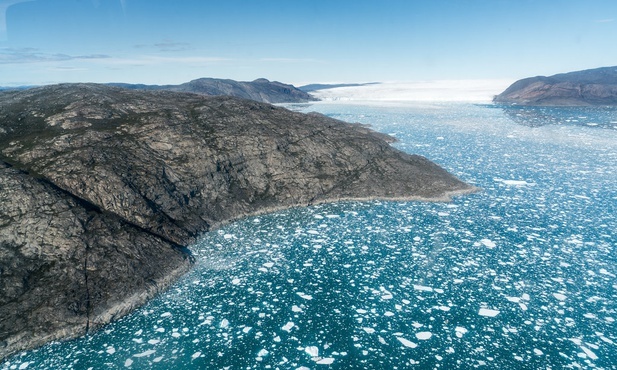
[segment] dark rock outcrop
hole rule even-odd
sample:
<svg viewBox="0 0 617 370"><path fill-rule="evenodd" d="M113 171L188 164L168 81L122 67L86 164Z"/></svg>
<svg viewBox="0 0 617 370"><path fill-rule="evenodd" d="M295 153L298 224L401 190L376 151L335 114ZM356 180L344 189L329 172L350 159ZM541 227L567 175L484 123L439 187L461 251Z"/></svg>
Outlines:
<svg viewBox="0 0 617 370"><path fill-rule="evenodd" d="M263 103L228 97L210 97L165 91L135 91L95 84L66 84L0 94L0 357L53 340L81 335L130 311L164 288L191 267L192 258L186 247L204 232L233 219L274 209L347 199L379 198L444 200L451 195L475 190L423 157L405 154L391 147L381 136L361 126L348 124L317 114L305 115Z"/></svg>
<svg viewBox="0 0 617 370"><path fill-rule="evenodd" d="M527 78L517 81L500 94L494 97L494 102L499 103L538 106L617 106L617 66L600 68L554 75L549 77L542 76Z"/></svg>
<svg viewBox="0 0 617 370"><path fill-rule="evenodd" d="M142 90L165 90L181 92L187 92L212 96L220 96L218 95L232 96L268 103L300 103L318 100L309 94L291 85L275 81L271 81L262 78L249 82L226 79L204 78L200 78L189 82L178 85L152 85L130 84L109 84L113 86Z"/></svg>

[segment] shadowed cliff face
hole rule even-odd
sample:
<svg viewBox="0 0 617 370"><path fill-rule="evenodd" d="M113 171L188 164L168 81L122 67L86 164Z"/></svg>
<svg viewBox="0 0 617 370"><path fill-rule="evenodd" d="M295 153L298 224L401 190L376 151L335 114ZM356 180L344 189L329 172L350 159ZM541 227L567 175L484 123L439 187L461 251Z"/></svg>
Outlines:
<svg viewBox="0 0 617 370"><path fill-rule="evenodd" d="M501 103L524 105L545 106L617 106L617 67L606 67L602 68L560 74L548 77L541 76L528 78L517 81L502 93L494 97L494 102Z"/></svg>
<svg viewBox="0 0 617 370"><path fill-rule="evenodd" d="M381 134L319 115L304 115L266 104L226 97L209 97L163 91L143 92L90 84L68 84L0 94L0 358L15 351L36 346L50 340L80 335L126 313L144 302L190 268L191 258L185 247L205 231L236 218L283 207L302 206L318 202L365 198L442 200L453 194L476 190L422 157L408 155L390 147Z"/></svg>

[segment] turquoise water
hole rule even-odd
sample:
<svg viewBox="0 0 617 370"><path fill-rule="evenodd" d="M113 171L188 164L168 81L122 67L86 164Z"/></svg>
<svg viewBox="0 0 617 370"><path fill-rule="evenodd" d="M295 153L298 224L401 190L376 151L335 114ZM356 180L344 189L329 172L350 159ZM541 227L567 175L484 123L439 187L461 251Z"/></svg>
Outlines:
<svg viewBox="0 0 617 370"><path fill-rule="evenodd" d="M577 112L545 109L541 115L547 124L527 124L507 111L489 106L458 104L433 104L398 106L365 106L314 104L300 109L320 112L345 121L365 123L398 138L397 148L427 156L466 181L483 188L481 193L457 198L451 203L388 202L349 202L296 209L245 219L208 234L193 248L198 267L168 291L139 310L92 335L73 341L53 344L9 358L0 369L208 369L394 369L423 368L463 369L578 368L617 368L617 256L617 130L612 126L617 117L606 110ZM583 123L566 119L573 117L587 117Z"/></svg>

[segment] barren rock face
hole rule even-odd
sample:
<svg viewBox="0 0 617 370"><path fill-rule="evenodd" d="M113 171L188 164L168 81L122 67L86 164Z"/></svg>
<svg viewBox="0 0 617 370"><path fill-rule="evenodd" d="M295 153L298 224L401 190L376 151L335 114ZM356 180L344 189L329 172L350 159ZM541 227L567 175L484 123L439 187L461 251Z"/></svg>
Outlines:
<svg viewBox="0 0 617 370"><path fill-rule="evenodd" d="M189 269L192 259L185 247L214 226L244 216L274 209L344 199L382 198L389 199L447 199L451 194L475 191L423 157L408 155L392 148L378 133L316 114L304 115L266 104L226 97L210 97L162 91L143 92L90 84L68 84L0 94L0 358L18 350L31 348L49 340L78 336L130 311Z"/></svg>
<svg viewBox="0 0 617 370"><path fill-rule="evenodd" d="M544 106L617 106L617 67L602 68L568 73L545 77L541 76L528 78L517 81L502 93L494 97L494 101L498 103Z"/></svg>

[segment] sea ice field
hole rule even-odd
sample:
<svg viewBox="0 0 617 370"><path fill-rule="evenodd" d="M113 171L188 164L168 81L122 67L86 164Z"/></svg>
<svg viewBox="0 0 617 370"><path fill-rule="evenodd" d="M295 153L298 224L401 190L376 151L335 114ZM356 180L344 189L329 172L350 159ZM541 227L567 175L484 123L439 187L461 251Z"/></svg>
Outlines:
<svg viewBox="0 0 617 370"><path fill-rule="evenodd" d="M206 235L192 248L197 260L196 268L168 290L138 310L84 338L55 343L5 359L0 369L441 369L617 369L617 110L574 108L523 109L464 103L409 103L370 105L319 103L289 107L306 112L315 111L346 121L371 125L373 129L395 136L399 141L393 145L405 151L426 156L464 180L484 190L443 203L374 201L338 203L293 209L243 219Z"/></svg>

